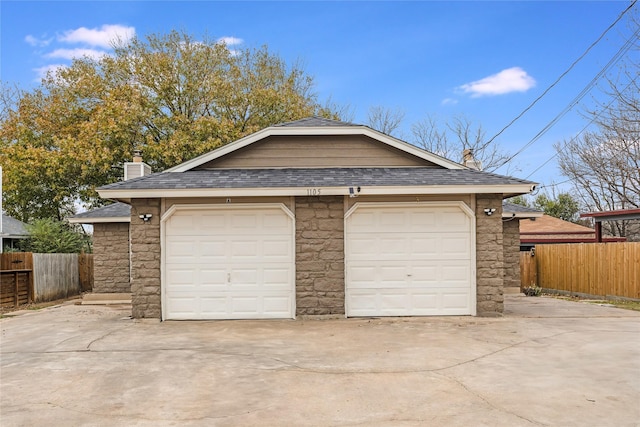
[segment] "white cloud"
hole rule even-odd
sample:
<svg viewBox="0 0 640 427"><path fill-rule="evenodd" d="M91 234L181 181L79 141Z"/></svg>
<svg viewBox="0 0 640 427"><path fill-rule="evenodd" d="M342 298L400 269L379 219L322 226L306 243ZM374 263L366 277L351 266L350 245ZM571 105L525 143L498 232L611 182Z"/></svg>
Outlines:
<svg viewBox="0 0 640 427"><path fill-rule="evenodd" d="M47 39L39 39L36 37L31 35L27 35L25 38L25 42L34 47L44 47L50 44L52 40L51 38Z"/></svg>
<svg viewBox="0 0 640 427"><path fill-rule="evenodd" d="M39 81L47 76L48 73L50 72L54 74L59 70L66 67L64 64L49 64L49 65L42 67L34 69L34 70L37 74L37 81Z"/></svg>
<svg viewBox="0 0 640 427"><path fill-rule="evenodd" d="M230 36L225 36L227 37L222 37L217 40L217 43L221 44L225 44L227 46L238 45L243 43L243 39L238 38Z"/></svg>
<svg viewBox="0 0 640 427"><path fill-rule="evenodd" d="M455 105L459 102L458 101L457 99L450 98L446 98L441 101L441 105Z"/></svg>
<svg viewBox="0 0 640 427"><path fill-rule="evenodd" d="M524 92L535 86L535 80L519 67L513 67L508 69L503 70L498 73L473 82L462 85L458 89L465 93L469 93L473 97L501 95L513 92Z"/></svg>
<svg viewBox="0 0 640 427"><path fill-rule="evenodd" d="M88 57L94 59L98 59L108 54L103 51L93 49L79 48L73 49L57 49L45 55L46 57L51 58L60 58L70 60L77 58Z"/></svg>
<svg viewBox="0 0 640 427"><path fill-rule="evenodd" d="M64 34L58 37L59 41L70 43L83 43L93 46L97 46L105 48L110 48L113 42L119 39L124 42L128 41L135 36L135 28L119 25L103 25L99 28L95 28L89 29L85 27L81 27L77 29L65 31Z"/></svg>

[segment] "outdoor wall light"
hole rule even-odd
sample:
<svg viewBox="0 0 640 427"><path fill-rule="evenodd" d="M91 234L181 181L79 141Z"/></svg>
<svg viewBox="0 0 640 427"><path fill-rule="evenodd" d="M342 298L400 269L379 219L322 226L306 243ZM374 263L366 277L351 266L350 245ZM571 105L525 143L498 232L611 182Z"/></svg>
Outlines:
<svg viewBox="0 0 640 427"><path fill-rule="evenodd" d="M145 222L149 222L152 217L152 214L148 213L147 214L143 214L139 215L139 218L143 220Z"/></svg>
<svg viewBox="0 0 640 427"><path fill-rule="evenodd" d="M485 207L484 212L487 216L491 216L496 210L496 208L486 208Z"/></svg>
<svg viewBox="0 0 640 427"><path fill-rule="evenodd" d="M350 197L357 197L361 190L361 187L359 186L354 189L354 187L349 187L349 193Z"/></svg>

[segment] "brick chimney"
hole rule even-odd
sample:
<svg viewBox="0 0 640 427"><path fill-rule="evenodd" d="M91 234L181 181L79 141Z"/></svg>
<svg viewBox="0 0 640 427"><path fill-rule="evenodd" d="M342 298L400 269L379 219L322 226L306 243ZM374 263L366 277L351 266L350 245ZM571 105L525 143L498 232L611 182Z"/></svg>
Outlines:
<svg viewBox="0 0 640 427"><path fill-rule="evenodd" d="M151 174L151 167L143 162L142 154L141 150L134 150L132 162L124 162L124 180L127 180L144 176Z"/></svg>

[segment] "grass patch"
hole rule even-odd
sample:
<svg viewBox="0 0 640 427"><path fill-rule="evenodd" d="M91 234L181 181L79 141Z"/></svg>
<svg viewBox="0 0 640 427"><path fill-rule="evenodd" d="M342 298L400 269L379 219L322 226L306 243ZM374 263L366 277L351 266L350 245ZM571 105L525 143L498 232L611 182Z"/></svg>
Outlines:
<svg viewBox="0 0 640 427"><path fill-rule="evenodd" d="M634 301L610 300L585 300L585 302L601 305L602 304L613 306L619 308L636 311L640 311L640 302Z"/></svg>
<svg viewBox="0 0 640 427"><path fill-rule="evenodd" d="M11 314L12 312L26 310L32 310L34 311L62 304L68 301L81 298L78 296L69 298L46 302L37 303L25 304L15 307L0 307L0 319L5 318L12 317Z"/></svg>
<svg viewBox="0 0 640 427"><path fill-rule="evenodd" d="M620 300L606 300L581 298L574 295L570 296L566 295L548 294L543 295L551 297L570 301L581 302L599 305L605 305L617 308L636 311L640 311L640 301Z"/></svg>

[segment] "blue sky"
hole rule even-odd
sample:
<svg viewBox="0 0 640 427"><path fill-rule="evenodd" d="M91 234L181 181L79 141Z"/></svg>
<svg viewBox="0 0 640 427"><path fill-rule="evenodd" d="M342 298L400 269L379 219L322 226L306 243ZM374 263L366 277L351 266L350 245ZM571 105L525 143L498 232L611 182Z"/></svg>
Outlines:
<svg viewBox="0 0 640 427"><path fill-rule="evenodd" d="M0 78L6 82L16 82L24 88L34 87L42 70L68 63L73 55L109 53L109 35L139 36L179 29L200 37L205 34L214 39L226 37L238 46L255 47L265 45L288 62L300 61L314 78L319 99L351 105L355 123L365 123L371 105L404 110L405 116L400 133L409 138L411 125L431 114L444 121L461 114L484 128L488 137L495 135L556 80L616 19L631 2L625 1L587 2L369 2L335 2L91 1L4 1L0 2L1 26ZM630 36L628 13L563 79L528 112L495 140L507 151L516 152L552 120L604 67ZM588 122L581 110L605 99L602 80L585 98L535 143L500 171L524 178L555 154L553 144L576 135ZM553 160L528 178L547 185L564 181Z"/></svg>

